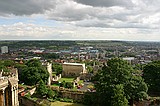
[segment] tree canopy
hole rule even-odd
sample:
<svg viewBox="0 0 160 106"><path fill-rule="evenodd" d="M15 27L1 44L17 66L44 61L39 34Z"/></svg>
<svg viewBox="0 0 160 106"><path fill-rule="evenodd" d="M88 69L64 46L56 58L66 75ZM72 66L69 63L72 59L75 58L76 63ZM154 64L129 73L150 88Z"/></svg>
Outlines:
<svg viewBox="0 0 160 106"><path fill-rule="evenodd" d="M35 60L35 59L33 60L29 60L26 64L26 68L25 66L22 70L21 81L28 85L33 85L37 84L40 80L42 80L46 83L48 80L49 74L45 67L44 68L39 60Z"/></svg>
<svg viewBox="0 0 160 106"><path fill-rule="evenodd" d="M108 104L110 106L125 106L129 103L128 102L135 100L139 100L143 99L147 97L147 92L148 88L143 79L137 71L133 70L133 68L125 61L121 59L117 58L112 58L114 59L109 60L106 65L102 68L102 70L97 73L96 78L97 81L95 85L96 90L99 97L99 104L102 105Z"/></svg>
<svg viewBox="0 0 160 106"><path fill-rule="evenodd" d="M56 97L57 96L57 92L52 90L52 89L47 87L43 81L44 80L40 80L36 90L36 94L37 94L42 97L45 97L52 98L52 99Z"/></svg>
<svg viewBox="0 0 160 106"><path fill-rule="evenodd" d="M52 66L52 70L57 73L55 74L57 75L62 74L62 65L58 63L54 63Z"/></svg>
<svg viewBox="0 0 160 106"><path fill-rule="evenodd" d="M0 60L0 70L4 69L2 70L5 72L9 72L11 71L7 68L9 67L13 67L15 65L14 61L10 60Z"/></svg>
<svg viewBox="0 0 160 106"><path fill-rule="evenodd" d="M150 63L145 66L144 67L143 74L144 72L143 78L144 76L145 81L148 85L149 89L149 91L154 92L159 92L160 91L159 87L160 89L160 82L159 84L160 80L160 61L155 61L151 63Z"/></svg>

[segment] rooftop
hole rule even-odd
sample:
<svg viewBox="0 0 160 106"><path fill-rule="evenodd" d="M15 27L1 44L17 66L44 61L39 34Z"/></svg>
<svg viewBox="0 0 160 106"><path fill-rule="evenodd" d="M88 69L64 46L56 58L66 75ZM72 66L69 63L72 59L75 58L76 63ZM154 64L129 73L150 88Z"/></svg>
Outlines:
<svg viewBox="0 0 160 106"><path fill-rule="evenodd" d="M62 63L65 65L83 65L85 64L79 63Z"/></svg>

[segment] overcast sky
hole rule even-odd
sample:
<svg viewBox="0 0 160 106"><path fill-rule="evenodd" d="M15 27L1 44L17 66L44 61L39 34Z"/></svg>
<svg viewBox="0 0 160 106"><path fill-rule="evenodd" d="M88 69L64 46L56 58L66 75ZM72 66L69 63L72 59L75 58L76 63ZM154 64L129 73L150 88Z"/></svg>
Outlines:
<svg viewBox="0 0 160 106"><path fill-rule="evenodd" d="M133 40L144 41L160 41L160 0L0 0L0 40L75 40L86 39L93 40L91 39L98 40L130 40L135 41Z"/></svg>

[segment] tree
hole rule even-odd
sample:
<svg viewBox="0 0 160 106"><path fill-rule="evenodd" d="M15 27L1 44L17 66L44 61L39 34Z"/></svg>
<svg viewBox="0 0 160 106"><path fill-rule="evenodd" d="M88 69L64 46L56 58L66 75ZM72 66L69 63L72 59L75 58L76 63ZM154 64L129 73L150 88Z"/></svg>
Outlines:
<svg viewBox="0 0 160 106"><path fill-rule="evenodd" d="M7 68L9 67L13 67L14 65L14 61L10 60L1 60L0 63L0 70L4 69L2 70L5 72L9 72L11 71Z"/></svg>
<svg viewBox="0 0 160 106"><path fill-rule="evenodd" d="M87 66L87 69L89 73L93 73L93 67L91 66Z"/></svg>
<svg viewBox="0 0 160 106"><path fill-rule="evenodd" d="M50 88L48 88L47 97L50 98L54 99L55 98L58 96L58 92L56 91L54 91Z"/></svg>
<svg viewBox="0 0 160 106"><path fill-rule="evenodd" d="M28 61L27 60L26 65L29 67L42 67L42 66L41 62L37 59L32 59Z"/></svg>
<svg viewBox="0 0 160 106"><path fill-rule="evenodd" d="M112 106L128 106L128 101L125 96L124 94L124 90L123 85L119 84L120 85L116 85L113 90L113 94L114 94L112 97L112 103L111 101Z"/></svg>
<svg viewBox="0 0 160 106"><path fill-rule="evenodd" d="M29 85L33 85L37 84L40 80L42 80L46 83L47 83L49 75L48 70L47 72L46 68L43 67L39 60L29 60L26 64L27 66L22 69L22 74L20 80L26 84Z"/></svg>
<svg viewBox="0 0 160 106"><path fill-rule="evenodd" d="M57 63L56 63L52 65L52 70L56 72L56 75L58 75L62 73L62 65Z"/></svg>
<svg viewBox="0 0 160 106"><path fill-rule="evenodd" d="M41 81L40 79L39 84L36 90L36 93L41 96L47 96L48 92L48 89L42 79Z"/></svg>
<svg viewBox="0 0 160 106"><path fill-rule="evenodd" d="M4 59L3 64L5 67L10 67L14 66L14 61L10 60L5 60Z"/></svg>
<svg viewBox="0 0 160 106"><path fill-rule="evenodd" d="M149 92L160 92L160 88L159 90L160 86L160 82L159 84L160 80L160 61L155 61L151 63L150 63L145 66L144 67L143 74L143 78L144 78L146 83L147 83L149 88Z"/></svg>
<svg viewBox="0 0 160 106"><path fill-rule="evenodd" d="M99 97L99 101L98 101L100 105L104 105L107 104L111 106L114 106L114 104L120 105L118 106L122 106L122 104L126 104L127 103L126 99L131 102L132 104L133 100L138 100L142 99L146 97L145 95L138 95L142 92L146 94L147 90L147 87L143 79L137 71L133 70L133 68L125 61L121 59L117 58L113 58L107 62L107 67L106 65L101 69L103 70L99 71L95 77L97 81L95 85L95 87ZM119 103L117 102L120 102L115 100L119 98L121 98L121 102L123 102L124 103ZM115 102L116 103L113 104L113 102ZM124 91L124 95L123 93Z"/></svg>
<svg viewBox="0 0 160 106"><path fill-rule="evenodd" d="M73 83L71 82L66 82L65 84L65 88L72 89L73 87Z"/></svg>

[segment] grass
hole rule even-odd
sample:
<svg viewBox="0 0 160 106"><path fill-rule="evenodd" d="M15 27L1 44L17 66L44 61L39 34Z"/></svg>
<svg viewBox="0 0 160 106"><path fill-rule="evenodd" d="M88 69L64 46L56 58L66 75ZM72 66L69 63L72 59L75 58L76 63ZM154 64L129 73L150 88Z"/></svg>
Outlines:
<svg viewBox="0 0 160 106"><path fill-rule="evenodd" d="M84 83L83 82L83 80L81 80L77 83L80 84Z"/></svg>
<svg viewBox="0 0 160 106"><path fill-rule="evenodd" d="M52 76L56 76L56 72L52 72Z"/></svg>
<svg viewBox="0 0 160 106"><path fill-rule="evenodd" d="M74 78L62 78L57 81L62 82L64 81L67 82L73 82Z"/></svg>
<svg viewBox="0 0 160 106"><path fill-rule="evenodd" d="M57 84L53 84L50 86L54 86L59 87L59 85Z"/></svg>
<svg viewBox="0 0 160 106"><path fill-rule="evenodd" d="M84 106L86 105L75 103L71 103L65 102L55 101L57 102L53 102L52 101L51 106Z"/></svg>

